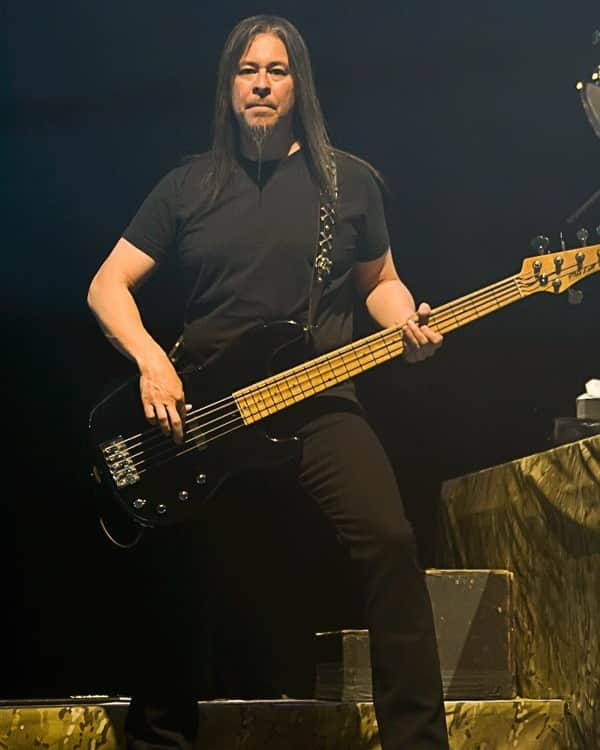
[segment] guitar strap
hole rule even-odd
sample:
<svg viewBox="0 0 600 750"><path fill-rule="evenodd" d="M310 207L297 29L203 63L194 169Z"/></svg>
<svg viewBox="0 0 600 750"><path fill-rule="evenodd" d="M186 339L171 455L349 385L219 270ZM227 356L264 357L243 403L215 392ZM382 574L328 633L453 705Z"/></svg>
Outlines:
<svg viewBox="0 0 600 750"><path fill-rule="evenodd" d="M316 313L322 294L330 275L333 262L331 256L333 244L333 237L336 219L336 206L338 194L337 175L335 156L331 153L328 168L332 177L334 189L334 197L332 201L325 193L321 192L319 207L318 224L318 233L309 290L307 322L305 328L307 342L316 327Z"/></svg>

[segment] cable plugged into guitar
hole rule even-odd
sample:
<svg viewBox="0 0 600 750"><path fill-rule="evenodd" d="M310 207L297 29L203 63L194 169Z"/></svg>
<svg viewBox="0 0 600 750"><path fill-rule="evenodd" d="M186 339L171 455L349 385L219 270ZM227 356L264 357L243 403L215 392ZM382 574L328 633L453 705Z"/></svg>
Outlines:
<svg viewBox="0 0 600 750"><path fill-rule="evenodd" d="M113 504L103 503L98 507L98 523L105 537L115 546L121 549L132 549L140 542L145 530L140 526L134 523L131 518ZM92 465L89 477L96 493L102 485L102 476L98 465ZM103 498L99 494L99 499Z"/></svg>

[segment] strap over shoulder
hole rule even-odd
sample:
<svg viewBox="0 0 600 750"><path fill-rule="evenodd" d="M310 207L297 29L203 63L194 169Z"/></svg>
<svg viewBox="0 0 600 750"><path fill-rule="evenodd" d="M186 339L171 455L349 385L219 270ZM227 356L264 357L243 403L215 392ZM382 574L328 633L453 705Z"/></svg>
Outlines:
<svg viewBox="0 0 600 750"><path fill-rule="evenodd" d="M331 256L336 218L336 207L338 194L337 171L335 156L331 151L328 168L332 176L334 187L334 200L330 199L325 193L321 192L319 211L319 227L309 293L308 316L306 331L307 335L311 333L315 327L316 312L323 290L326 285L330 275L333 262Z"/></svg>

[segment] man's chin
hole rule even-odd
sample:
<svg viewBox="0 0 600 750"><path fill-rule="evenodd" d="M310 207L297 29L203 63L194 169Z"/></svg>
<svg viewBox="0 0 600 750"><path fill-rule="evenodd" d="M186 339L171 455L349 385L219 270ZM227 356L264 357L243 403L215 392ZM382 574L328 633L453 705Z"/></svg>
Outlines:
<svg viewBox="0 0 600 750"><path fill-rule="evenodd" d="M252 119L252 121L245 121L245 128L248 135L256 145L261 145L275 130L277 123L273 118L269 118L269 120L260 118Z"/></svg>
<svg viewBox="0 0 600 750"><path fill-rule="evenodd" d="M257 126L264 127L274 128L278 121L277 115L274 112L265 110L249 110L246 114L244 121L248 128L259 127Z"/></svg>

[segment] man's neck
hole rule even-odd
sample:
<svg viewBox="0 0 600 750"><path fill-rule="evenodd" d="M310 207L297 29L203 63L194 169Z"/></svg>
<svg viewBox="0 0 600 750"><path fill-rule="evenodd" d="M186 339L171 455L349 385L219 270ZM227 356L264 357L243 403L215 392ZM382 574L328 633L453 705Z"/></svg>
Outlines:
<svg viewBox="0 0 600 750"><path fill-rule="evenodd" d="M246 130L240 133L240 151L242 156L253 161L263 161L280 160L285 158L300 149L300 144L291 133L285 135L277 133L268 134L262 142L255 140Z"/></svg>

